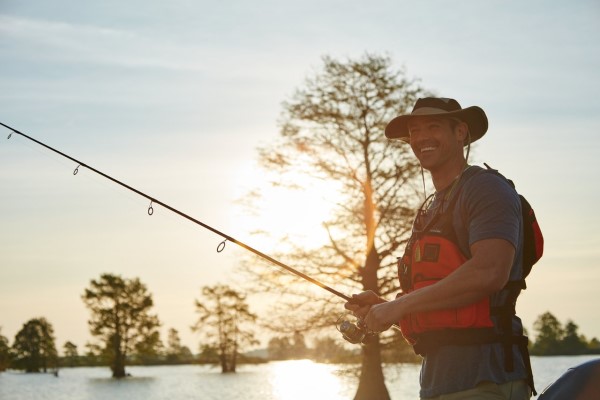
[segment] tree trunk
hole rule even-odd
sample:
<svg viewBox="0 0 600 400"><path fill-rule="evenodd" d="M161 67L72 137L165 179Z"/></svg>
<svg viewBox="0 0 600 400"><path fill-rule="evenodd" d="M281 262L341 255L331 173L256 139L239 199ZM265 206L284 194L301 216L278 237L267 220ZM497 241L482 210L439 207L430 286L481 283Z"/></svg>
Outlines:
<svg viewBox="0 0 600 400"><path fill-rule="evenodd" d="M125 369L125 356L121 350L121 337L118 335L116 335L112 338L113 342L113 347L114 357L111 368L113 378L122 378L126 376Z"/></svg>
<svg viewBox="0 0 600 400"><path fill-rule="evenodd" d="M390 396L386 387L383 373L380 348L379 336L374 334L362 348L363 353L361 371L358 388L354 400L389 400ZM380 266L380 258L373 243L375 225L368 222L374 220L372 214L373 204L370 192L366 193L365 208L368 212L365 213L365 221L367 221L367 254L365 266L362 272L362 282L364 290L372 290L379 295L377 272Z"/></svg>
<svg viewBox="0 0 600 400"><path fill-rule="evenodd" d="M228 369L228 365L226 356L223 352L220 356L220 360L221 364L222 373L225 373L229 372Z"/></svg>
<svg viewBox="0 0 600 400"><path fill-rule="evenodd" d="M230 372L236 373L237 356L237 352L235 350L234 353L232 355L230 368Z"/></svg>
<svg viewBox="0 0 600 400"><path fill-rule="evenodd" d="M120 354L118 355L117 355L113 361L113 364L111 368L113 373L113 375L112 373L113 378L122 378L126 376L125 369L125 364L124 357Z"/></svg>
<svg viewBox="0 0 600 400"><path fill-rule="evenodd" d="M374 336L362 349L363 353L361 371L358 388L353 400L391 400L388 391L385 385L380 352L379 336Z"/></svg>
<svg viewBox="0 0 600 400"><path fill-rule="evenodd" d="M237 326L234 332L234 336L233 351L231 357L231 365L230 372L236 373L237 355Z"/></svg>
<svg viewBox="0 0 600 400"><path fill-rule="evenodd" d="M35 373L40 372L40 365L39 354L36 352L32 352L31 356L26 360L26 372Z"/></svg>

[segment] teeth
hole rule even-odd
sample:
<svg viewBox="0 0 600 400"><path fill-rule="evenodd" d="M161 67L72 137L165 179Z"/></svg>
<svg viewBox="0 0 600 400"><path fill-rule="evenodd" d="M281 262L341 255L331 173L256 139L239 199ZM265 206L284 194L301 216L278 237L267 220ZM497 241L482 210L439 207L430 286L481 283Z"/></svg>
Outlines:
<svg viewBox="0 0 600 400"><path fill-rule="evenodd" d="M425 147L421 148L421 152L427 152L432 151L436 149L436 147L430 146L429 147Z"/></svg>

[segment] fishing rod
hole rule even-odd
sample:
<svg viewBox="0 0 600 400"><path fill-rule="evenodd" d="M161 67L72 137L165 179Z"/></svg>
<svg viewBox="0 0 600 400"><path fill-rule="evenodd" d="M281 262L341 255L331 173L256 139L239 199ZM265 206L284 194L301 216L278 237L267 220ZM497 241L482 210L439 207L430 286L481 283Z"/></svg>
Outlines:
<svg viewBox="0 0 600 400"><path fill-rule="evenodd" d="M350 297L299 271L250 246L215 228L194 218L163 202L106 174L91 166L68 155L18 130L0 122L0 125L11 131L7 139L10 139L13 133L17 134L78 164L72 174L76 176L81 166L151 201L147 211L149 215L153 215L153 204L157 204L190 221L220 236L225 239L217 245L217 252L221 253L224 249L227 241L232 242L262 258L308 281L347 301L353 301Z"/></svg>

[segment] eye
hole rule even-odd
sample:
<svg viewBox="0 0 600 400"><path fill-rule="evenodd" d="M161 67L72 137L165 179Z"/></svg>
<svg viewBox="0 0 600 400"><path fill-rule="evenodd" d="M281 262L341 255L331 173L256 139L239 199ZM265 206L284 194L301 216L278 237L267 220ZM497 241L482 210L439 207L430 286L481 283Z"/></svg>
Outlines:
<svg viewBox="0 0 600 400"><path fill-rule="evenodd" d="M421 130L419 126L415 124L412 124L408 126L407 125L408 129L409 136L411 136L420 132Z"/></svg>

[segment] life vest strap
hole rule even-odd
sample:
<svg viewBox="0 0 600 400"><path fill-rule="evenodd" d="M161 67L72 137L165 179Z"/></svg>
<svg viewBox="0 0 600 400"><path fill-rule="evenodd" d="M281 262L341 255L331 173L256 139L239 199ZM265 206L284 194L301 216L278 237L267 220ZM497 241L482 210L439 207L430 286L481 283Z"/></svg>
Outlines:
<svg viewBox="0 0 600 400"><path fill-rule="evenodd" d="M470 345L478 345L500 343L503 345L505 364L505 370L509 372L514 370L514 361L512 355L512 346L517 345L521 354L526 369L527 377L527 381L532 390L533 394L537 395L534 385L533 377L528 348L528 337L523 335L501 334L496 333L493 328L476 328L474 329L448 329L424 332L419 334L413 347L416 354L424 356L429 352L437 349L442 346L453 345L459 346Z"/></svg>
<svg viewBox="0 0 600 400"><path fill-rule="evenodd" d="M490 315L495 316L509 316L509 318L516 314L516 306L514 303L510 303L502 306L491 306L490 309Z"/></svg>

